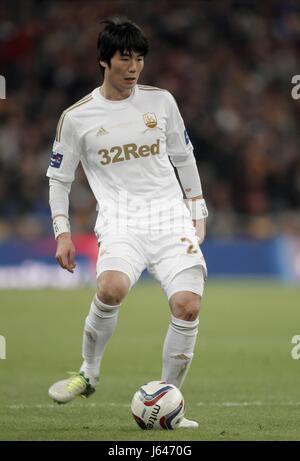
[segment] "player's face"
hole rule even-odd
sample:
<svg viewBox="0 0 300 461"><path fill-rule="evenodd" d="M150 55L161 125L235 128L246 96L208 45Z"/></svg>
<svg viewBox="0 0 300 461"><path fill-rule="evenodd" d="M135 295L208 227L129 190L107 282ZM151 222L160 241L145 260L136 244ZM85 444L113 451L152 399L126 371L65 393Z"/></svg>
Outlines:
<svg viewBox="0 0 300 461"><path fill-rule="evenodd" d="M125 51L122 55L118 50L111 59L111 63L110 68L107 63L100 63L105 66L105 75L104 80L105 84L110 86L120 93L125 95L130 94L132 89L137 82L140 74L144 66L144 59L142 55L138 53L132 52L131 54Z"/></svg>

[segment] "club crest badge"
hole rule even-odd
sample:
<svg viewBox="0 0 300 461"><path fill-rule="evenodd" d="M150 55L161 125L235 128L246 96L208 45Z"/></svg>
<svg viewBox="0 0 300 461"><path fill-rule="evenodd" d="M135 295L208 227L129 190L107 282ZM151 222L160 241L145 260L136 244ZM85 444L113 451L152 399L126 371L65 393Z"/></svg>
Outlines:
<svg viewBox="0 0 300 461"><path fill-rule="evenodd" d="M157 121L155 113L147 113L143 115L144 122L148 128L155 128L157 125Z"/></svg>

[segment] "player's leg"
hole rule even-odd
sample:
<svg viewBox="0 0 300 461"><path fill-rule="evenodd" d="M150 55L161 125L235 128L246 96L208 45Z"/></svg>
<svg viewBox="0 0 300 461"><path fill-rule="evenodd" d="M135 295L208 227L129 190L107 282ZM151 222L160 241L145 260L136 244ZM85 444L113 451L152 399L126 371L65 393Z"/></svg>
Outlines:
<svg viewBox="0 0 300 461"><path fill-rule="evenodd" d="M168 299L171 310L171 318L163 349L163 364L162 379L175 385L181 387L190 365L192 358L198 330L198 315L204 287L204 281L206 274L206 266L194 229L192 225L169 234L161 235L155 242L151 242L150 248L153 255L149 269L150 271L160 283Z"/></svg>
<svg viewBox="0 0 300 461"><path fill-rule="evenodd" d="M136 237L124 236L119 237L115 236L102 240L97 265L97 292L91 304L90 310L85 322L83 337L83 361L79 373L75 373L71 378L60 381L51 386L49 390L49 396L59 403L67 403L78 395L87 397L94 392L98 379L100 365L106 345L115 328L119 309L122 301L130 289L137 281L145 266L143 257L136 247Z"/></svg>
<svg viewBox="0 0 300 461"><path fill-rule="evenodd" d="M171 316L169 328L165 339L163 351L163 364L162 379L173 384L178 387L182 385L192 360L198 329L198 315L204 287L204 281L206 274L206 265L201 251L198 245L197 238L193 229L183 229L183 232L176 232L162 236L153 243L151 249L154 255L149 270L161 284L167 296L171 310Z"/></svg>
<svg viewBox="0 0 300 461"><path fill-rule="evenodd" d="M91 304L90 310L85 321L83 337L82 354L84 360L79 371L88 379L90 384L94 387L98 382L101 362L106 345L113 333L117 323L118 313L122 302L130 289L131 283L129 276L124 272L113 270L106 270L100 274L97 280L97 292ZM122 265L126 264L121 260Z"/></svg>
<svg viewBox="0 0 300 461"><path fill-rule="evenodd" d="M162 380L173 384L180 388L182 385L187 374L193 358L198 331L199 320L198 320L201 297L203 292L204 280L203 271L202 267L198 265L184 270L176 275L170 283L166 291L169 301L171 312L171 321L165 338L163 350L163 359ZM179 424L179 428L198 428L198 423L183 417Z"/></svg>
<svg viewBox="0 0 300 461"><path fill-rule="evenodd" d="M107 270L100 273L97 279L97 292L92 301L88 315L86 318L84 327L82 348L83 362L78 373L73 373L70 378L59 381L53 384L49 389L48 393L51 398L59 403L66 403L72 400L77 396L88 397L95 391L95 387L98 382L100 365L106 345L114 331L117 321L118 312L122 301L130 289L131 282L126 272L114 270ZM118 261L113 260L110 265L106 263L105 267L118 267ZM121 259L119 266L123 267L125 263Z"/></svg>
<svg viewBox="0 0 300 461"><path fill-rule="evenodd" d="M161 284L167 296L171 310L170 324L164 341L163 352L162 380L172 383L178 387L181 387L189 369L193 356L198 330L198 314L204 286L204 281L206 274L206 265L201 251L198 244L194 229L190 227L179 232L175 232L157 240L153 262L149 267L150 271ZM199 427L197 422L182 418L178 427L189 428Z"/></svg>
<svg viewBox="0 0 300 461"><path fill-rule="evenodd" d="M163 352L163 362L162 379L175 385L180 388L182 386L188 371L193 357L198 331L199 318L198 317L200 305L204 284L204 279L202 267L198 265L184 270L175 275L166 290L171 311L171 317L169 326L164 343Z"/></svg>

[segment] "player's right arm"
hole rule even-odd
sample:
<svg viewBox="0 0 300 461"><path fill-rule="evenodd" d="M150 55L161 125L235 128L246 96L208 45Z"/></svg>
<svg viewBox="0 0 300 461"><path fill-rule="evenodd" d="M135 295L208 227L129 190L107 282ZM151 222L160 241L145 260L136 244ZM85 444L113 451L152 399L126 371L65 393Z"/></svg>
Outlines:
<svg viewBox="0 0 300 461"><path fill-rule="evenodd" d="M47 172L49 178L49 202L53 223L53 227L55 238L57 242L56 259L61 267L73 273L75 266L75 248L71 237L71 233L69 221L69 195L71 187L80 158L79 145L78 138L71 118L68 113L63 113L58 124L55 141L54 142L50 165Z"/></svg>
<svg viewBox="0 0 300 461"><path fill-rule="evenodd" d="M75 262L75 247L72 240L68 215L69 203L69 195L71 187L71 183L64 182L50 177L49 184L49 202L52 214L54 234L57 242L57 246L55 258L61 267L73 273L76 265Z"/></svg>

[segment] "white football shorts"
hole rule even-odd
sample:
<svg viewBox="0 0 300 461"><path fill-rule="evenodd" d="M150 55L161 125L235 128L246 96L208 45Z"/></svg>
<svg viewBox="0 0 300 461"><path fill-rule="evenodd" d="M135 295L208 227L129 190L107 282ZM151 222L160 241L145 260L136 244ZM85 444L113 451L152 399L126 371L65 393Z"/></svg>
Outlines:
<svg viewBox="0 0 300 461"><path fill-rule="evenodd" d="M175 293L179 291L192 291L202 296L207 272L205 260L199 246L194 229L187 228L186 232L176 232L154 235L144 234L127 231L123 233L113 233L107 229L101 236L99 242L99 250L96 270L98 278L102 272L111 270L120 271L128 275L130 282L130 288L134 286L143 271L147 269L161 285L168 299ZM192 270L186 269L195 268Z"/></svg>

